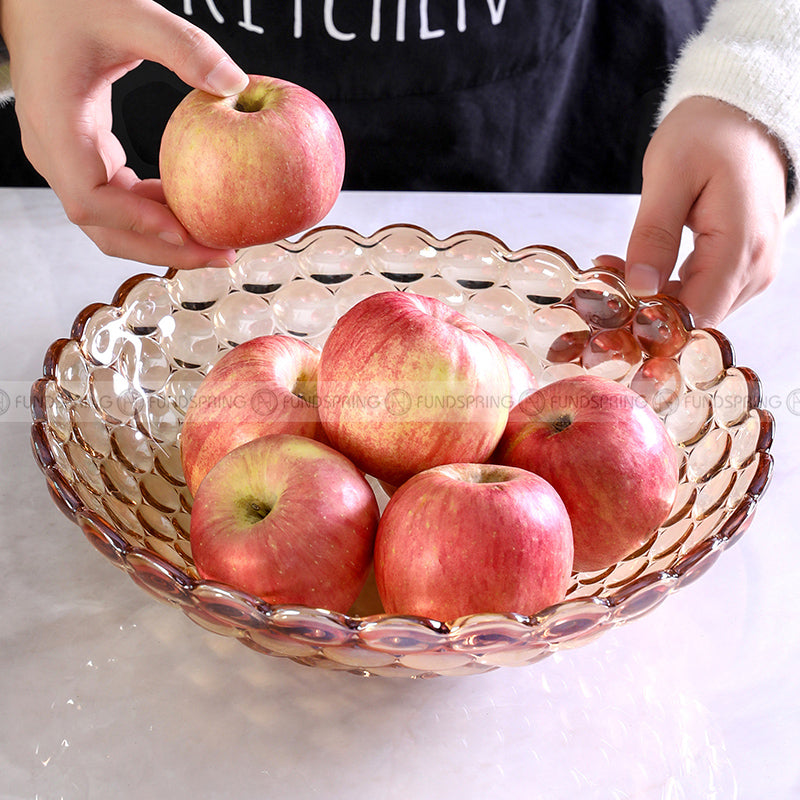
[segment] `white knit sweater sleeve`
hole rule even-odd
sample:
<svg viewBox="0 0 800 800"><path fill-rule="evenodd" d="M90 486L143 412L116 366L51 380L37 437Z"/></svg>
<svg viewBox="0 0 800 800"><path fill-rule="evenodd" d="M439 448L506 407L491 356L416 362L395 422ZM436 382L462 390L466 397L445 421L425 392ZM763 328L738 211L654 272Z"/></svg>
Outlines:
<svg viewBox="0 0 800 800"><path fill-rule="evenodd" d="M763 124L780 143L789 163L789 183L787 190L790 211L798 205L797 169L800 164L800 0L718 0L701 32L686 43L674 67L659 114L658 122L683 99L697 95L714 97L739 108Z"/></svg>

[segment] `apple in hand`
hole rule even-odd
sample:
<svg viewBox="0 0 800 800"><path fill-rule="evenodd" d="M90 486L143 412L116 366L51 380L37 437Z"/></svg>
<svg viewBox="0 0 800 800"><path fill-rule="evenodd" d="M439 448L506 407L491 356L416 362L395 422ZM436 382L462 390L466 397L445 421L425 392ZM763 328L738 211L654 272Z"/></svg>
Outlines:
<svg viewBox="0 0 800 800"><path fill-rule="evenodd" d="M543 478L518 468L486 464L454 464L435 467L414 476L394 492L380 519L375 546L375 573L378 592L387 613L412 614L445 621L469 614L486 612L533 614L564 599L568 587L573 559L573 537L568 512L555 490Z"/></svg>
<svg viewBox="0 0 800 800"><path fill-rule="evenodd" d="M437 464L486 461L502 435L508 415L509 376L504 360L488 335L471 321L439 300L410 293L392 291L372 295L356 304L339 319L322 349L317 383L320 418L330 442L367 473L395 487L414 474Z"/></svg>
<svg viewBox="0 0 800 800"><path fill-rule="evenodd" d="M679 467L675 447L660 419L641 397L630 389L605 378L584 375L555 381L525 398L510 412L508 424L493 460L532 471L551 483L563 500L569 512L574 536L574 568L578 571L598 570L613 565L645 543L667 517L676 495Z"/></svg>
<svg viewBox="0 0 800 800"><path fill-rule="evenodd" d="M255 439L228 453L214 466L200 486L191 511L190 539L195 566L202 578L223 582L276 604L297 604L346 612L358 596L371 564L379 510L373 491L362 474L345 457L328 446L304 437L280 434Z"/></svg>
<svg viewBox="0 0 800 800"><path fill-rule="evenodd" d="M228 452L250 440L273 433L289 433L325 441L316 404L316 381L319 350L300 340L285 335L267 335L239 344L227 353L215 364L199 386L188 407L181 430L180 442L182 463L187 487L192 495L196 493L202 479L218 460Z"/></svg>
<svg viewBox="0 0 800 800"><path fill-rule="evenodd" d="M166 203L196 242L214 248L237 248L276 241L309 228L326 215L338 197L343 180L345 157L342 134L331 111L316 95L292 83L272 77L251 75L249 85L238 95L221 98L196 89L190 92L174 110L164 130L160 147L160 174Z"/></svg>

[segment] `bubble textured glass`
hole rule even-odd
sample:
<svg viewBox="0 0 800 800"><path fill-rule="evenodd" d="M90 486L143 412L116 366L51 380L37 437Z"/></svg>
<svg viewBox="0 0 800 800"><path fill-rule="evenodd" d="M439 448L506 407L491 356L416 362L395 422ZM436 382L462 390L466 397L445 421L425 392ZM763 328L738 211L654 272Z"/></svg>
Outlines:
<svg viewBox="0 0 800 800"><path fill-rule="evenodd" d="M95 303L78 313L69 337L54 342L45 354L43 376L32 386L32 447L54 502L104 556L156 599L177 607L202 628L237 639L255 651L309 665L367 675L414 677L471 675L502 667L530 665L561 649L584 645L612 627L644 615L680 587L700 577L747 528L772 472L773 417L762 407L760 382L753 370L735 365L731 344L718 331L695 329L685 308L666 296L639 301L631 296L619 274L597 268L582 272L567 254L546 245L512 251L488 232L461 232L441 241L417 226L392 225L366 237L344 227L318 227L297 240L241 250L233 268L135 276L122 285L110 304ZM679 491L668 518L652 539L618 564L597 572L573 574L566 600L535 615L483 613L449 621L384 614L372 578L348 614L298 606L272 605L230 586L200 579L193 563L189 535L192 498L184 483L180 459L180 429L190 399L213 364L236 344L266 332L293 335L321 348L337 318L366 295L385 290L430 294L448 303L522 352L541 384L583 372L608 376L634 389L656 410L672 437L681 460Z"/></svg>

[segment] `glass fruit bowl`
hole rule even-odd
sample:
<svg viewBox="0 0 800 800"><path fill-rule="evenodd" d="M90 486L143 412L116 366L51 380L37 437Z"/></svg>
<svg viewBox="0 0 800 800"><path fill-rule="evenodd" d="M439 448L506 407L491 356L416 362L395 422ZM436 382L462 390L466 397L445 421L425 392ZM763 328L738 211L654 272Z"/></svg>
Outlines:
<svg viewBox="0 0 800 800"><path fill-rule="evenodd" d="M366 237L344 227L319 227L296 240L242 250L233 268L136 275L123 283L110 304L92 304L78 314L69 337L54 341L45 355L43 375L32 387L32 446L54 501L101 553L155 597L178 608L204 629L235 638L256 651L310 665L365 674L414 677L476 674L504 666L530 665L560 649L586 644L608 629L643 615L673 592L702 575L747 528L771 474L772 416L760 406L760 383L753 370L735 365L731 345L718 331L694 328L687 310L666 295L637 301L626 290L622 276L609 269L580 270L568 255L552 247L536 245L513 251L487 232L461 232L441 241L415 225L392 225ZM212 365L231 347L253 337L280 331L321 346L338 317L364 296L387 289L436 296L514 346L530 364L541 384L586 371L628 384L651 404L666 424L681 458L680 487L667 521L645 545L614 566L598 572L573 574L566 600L533 616L487 613L446 621L383 614L372 580L348 614L307 607L270 604L227 585L198 578L189 541L191 497L184 483L179 451L182 418L194 392Z"/></svg>

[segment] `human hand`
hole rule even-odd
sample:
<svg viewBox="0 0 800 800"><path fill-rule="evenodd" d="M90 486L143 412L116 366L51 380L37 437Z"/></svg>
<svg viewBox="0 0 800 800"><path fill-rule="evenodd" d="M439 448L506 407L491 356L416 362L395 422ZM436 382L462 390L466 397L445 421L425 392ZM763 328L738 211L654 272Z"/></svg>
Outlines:
<svg viewBox="0 0 800 800"><path fill-rule="evenodd" d="M776 272L786 200L787 162L776 139L739 109L710 97L692 97L678 104L661 123L648 146L643 163L643 186L640 204L629 241L625 265L627 284L634 295L644 296L663 291L674 294L689 308L699 326L717 326L728 314L768 286ZM679 282L668 282L677 259L684 225L694 232L694 248L679 268Z"/></svg>
<svg viewBox="0 0 800 800"><path fill-rule="evenodd" d="M234 94L246 85L247 77L208 35L149 0L2 0L0 7L0 30L8 47L18 117L26 156L59 196L69 219L82 229L104 253L148 263L183 268L232 263L233 250L217 250L196 244L166 205L159 180L141 180L125 165L126 157L121 144L111 133L111 84L146 58L173 70L186 84L222 96Z"/></svg>

